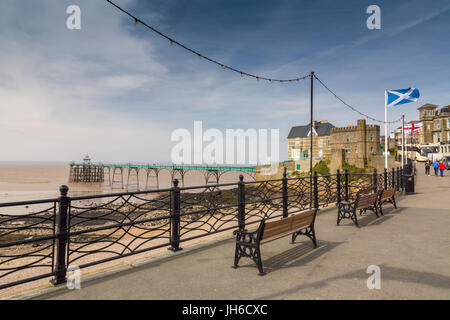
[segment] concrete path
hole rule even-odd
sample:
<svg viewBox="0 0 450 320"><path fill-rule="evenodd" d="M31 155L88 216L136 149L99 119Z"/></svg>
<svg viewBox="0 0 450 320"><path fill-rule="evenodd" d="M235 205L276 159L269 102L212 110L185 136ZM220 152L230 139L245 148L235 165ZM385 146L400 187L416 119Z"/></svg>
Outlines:
<svg viewBox="0 0 450 320"><path fill-rule="evenodd" d="M199 249L183 252L179 255L94 280L82 282L80 290L63 289L38 297L38 299L450 299L450 180L449 171L445 177L424 176L420 165L415 194L399 198L397 211L386 204L385 216L377 219L370 212L360 220L362 228L357 228L346 219L336 227L336 209L324 210L317 216L316 230L320 248L313 249L308 237L298 238L296 244L290 244L288 236L262 246L263 263L268 275L260 277L252 261L242 257L239 269L231 269L234 253L234 242L230 239ZM381 290L370 290L366 287L368 276L366 270L369 265L378 265L381 270Z"/></svg>

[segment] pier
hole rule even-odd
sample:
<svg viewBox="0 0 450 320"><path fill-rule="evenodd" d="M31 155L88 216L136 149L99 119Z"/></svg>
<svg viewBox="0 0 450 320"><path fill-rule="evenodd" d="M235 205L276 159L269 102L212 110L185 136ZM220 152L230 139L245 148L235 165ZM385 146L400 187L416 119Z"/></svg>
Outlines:
<svg viewBox="0 0 450 320"><path fill-rule="evenodd" d="M145 190L152 189L159 189L159 176L162 170L168 171L172 180L176 178L181 182L181 186L185 186L185 177L186 173L193 170L201 172L204 176L205 184L219 184L221 176L230 171L241 172L254 180L257 172L256 167L234 166L174 165L162 165L154 164L150 165L134 164L105 164L101 163L93 164L87 156L82 163L70 163L70 171L69 182L96 183L101 183L105 182L114 189L140 190L139 178L139 174L142 169L145 173Z"/></svg>

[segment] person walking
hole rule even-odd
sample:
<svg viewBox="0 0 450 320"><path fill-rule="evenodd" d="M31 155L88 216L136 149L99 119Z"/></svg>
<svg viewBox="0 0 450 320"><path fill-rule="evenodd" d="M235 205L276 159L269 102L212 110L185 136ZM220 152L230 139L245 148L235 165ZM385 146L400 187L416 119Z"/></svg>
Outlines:
<svg viewBox="0 0 450 320"><path fill-rule="evenodd" d="M442 160L441 160L438 167L440 171L440 176L442 177L444 173L445 167L445 166Z"/></svg>
<svg viewBox="0 0 450 320"><path fill-rule="evenodd" d="M425 173L428 177L430 174L431 161L429 160L427 160L425 164Z"/></svg>
<svg viewBox="0 0 450 320"><path fill-rule="evenodd" d="M435 172L435 176L438 176L438 171L439 163L436 159L432 164L433 167Z"/></svg>

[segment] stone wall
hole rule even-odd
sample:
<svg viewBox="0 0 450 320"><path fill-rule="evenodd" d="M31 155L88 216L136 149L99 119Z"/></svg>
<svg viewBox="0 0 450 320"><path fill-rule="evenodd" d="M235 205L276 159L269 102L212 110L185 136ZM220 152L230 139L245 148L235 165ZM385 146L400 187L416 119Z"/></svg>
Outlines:
<svg viewBox="0 0 450 320"><path fill-rule="evenodd" d="M360 168L363 168L369 164L369 160L372 156L381 154L380 142L380 127L377 125L367 125L365 119L357 120L357 126L348 126L340 128L332 128L330 133L331 147L331 168L341 167L343 160L352 165L355 165ZM344 150L344 155L342 155L342 150Z"/></svg>

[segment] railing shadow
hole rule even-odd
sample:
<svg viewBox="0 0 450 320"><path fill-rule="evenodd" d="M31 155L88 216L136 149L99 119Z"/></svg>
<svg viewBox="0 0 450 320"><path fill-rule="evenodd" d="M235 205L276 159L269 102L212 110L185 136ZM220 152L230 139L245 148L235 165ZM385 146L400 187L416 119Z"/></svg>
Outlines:
<svg viewBox="0 0 450 320"><path fill-rule="evenodd" d="M409 283L415 283L421 285L425 285L442 289L450 289L450 277L440 274L432 272L411 270L412 269L393 267L381 264L379 265L382 275L382 281L395 281ZM316 289L328 287L333 282L338 281L343 279L367 282L368 275L365 269L356 270L324 279L303 284L265 296L255 298L259 300L277 299L279 296L298 293L306 289Z"/></svg>

